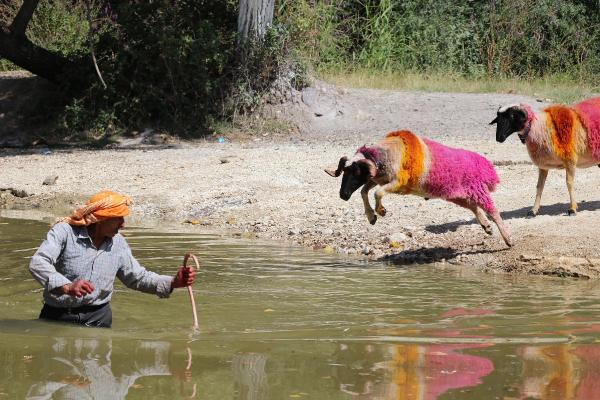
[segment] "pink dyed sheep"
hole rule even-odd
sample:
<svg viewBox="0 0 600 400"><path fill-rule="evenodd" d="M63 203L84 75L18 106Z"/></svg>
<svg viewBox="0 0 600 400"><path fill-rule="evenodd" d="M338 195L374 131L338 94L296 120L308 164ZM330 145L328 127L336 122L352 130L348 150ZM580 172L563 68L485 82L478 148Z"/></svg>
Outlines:
<svg viewBox="0 0 600 400"><path fill-rule="evenodd" d="M540 113L534 113L530 106L524 104L501 107L497 112L497 116L490 124L497 123L496 140L502 144L512 133L517 132L522 143L526 145L527 150L532 161L539 168L536 198L534 205L528 215L535 216L539 212L541 197L549 169L566 169L566 183L570 198L569 216L576 214L577 208L573 186L574 176L576 167L584 168L600 164L600 96L583 101L572 106L558 105L553 105L546 108Z"/></svg>
<svg viewBox="0 0 600 400"><path fill-rule="evenodd" d="M375 224L377 218L369 202L368 192L376 186L380 186L375 193L375 211L382 217L386 212L381 200L386 193L413 194L427 198L441 198L472 211L486 233L492 234L491 225L484 214L488 214L496 224L507 246L512 246L510 235L493 203L490 193L494 190L499 180L491 163L485 158L477 154L466 150L449 148L433 141L421 138L409 131L390 132L377 146L359 148L351 161L345 156L339 160L337 170L325 170L330 176L337 177L344 172L339 196L344 200L349 200L353 192L360 187L366 215L371 224Z"/></svg>

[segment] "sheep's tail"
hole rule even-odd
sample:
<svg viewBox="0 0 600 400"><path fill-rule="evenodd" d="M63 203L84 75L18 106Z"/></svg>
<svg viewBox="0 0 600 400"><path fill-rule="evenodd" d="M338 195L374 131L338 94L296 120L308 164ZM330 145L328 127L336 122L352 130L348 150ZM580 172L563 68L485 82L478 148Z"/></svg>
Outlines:
<svg viewBox="0 0 600 400"><path fill-rule="evenodd" d="M500 180L492 163L487 159L481 156L481 161L480 159L482 170L481 168L482 174L482 179L484 183L487 187L489 192L494 192L496 188L500 181Z"/></svg>
<svg viewBox="0 0 600 400"><path fill-rule="evenodd" d="M468 196L476 202L484 211L490 215L492 215L496 210L490 193L495 191L497 185L500 181L493 165L489 160L482 156L474 153L472 161L478 173L473 175L473 183L467 187ZM479 179L479 183L475 182Z"/></svg>

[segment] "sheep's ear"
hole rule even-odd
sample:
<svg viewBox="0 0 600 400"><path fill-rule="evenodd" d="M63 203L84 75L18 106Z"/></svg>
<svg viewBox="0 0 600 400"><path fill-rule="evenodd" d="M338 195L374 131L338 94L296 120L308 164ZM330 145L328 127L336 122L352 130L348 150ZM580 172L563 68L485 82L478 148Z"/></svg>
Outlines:
<svg viewBox="0 0 600 400"><path fill-rule="evenodd" d="M490 125L496 124L498 121L498 117L494 118L489 124Z"/></svg>
<svg viewBox="0 0 600 400"><path fill-rule="evenodd" d="M339 161L337 169L335 171L331 169L325 169L326 173L333 177L338 177L341 173L348 159L346 156L342 156Z"/></svg>
<svg viewBox="0 0 600 400"><path fill-rule="evenodd" d="M368 159L362 159L358 161L357 161L363 170L367 173L370 178L374 178L377 174L377 168L374 162Z"/></svg>

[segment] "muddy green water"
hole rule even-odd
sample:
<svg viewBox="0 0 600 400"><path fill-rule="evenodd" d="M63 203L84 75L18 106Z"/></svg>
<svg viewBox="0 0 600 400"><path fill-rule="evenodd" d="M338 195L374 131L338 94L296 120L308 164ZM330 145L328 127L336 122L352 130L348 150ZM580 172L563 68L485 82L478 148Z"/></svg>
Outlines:
<svg viewBox="0 0 600 400"><path fill-rule="evenodd" d="M123 232L142 265L159 273L173 274L185 252L191 250L201 258L203 267L194 286L201 328L199 334L191 331L191 310L186 290L177 291L167 300L129 290L118 282L113 300L113 329L84 328L41 322L36 319L41 307L41 289L27 271L28 261L48 230L47 223L0 218L0 399L172 399L177 398L230 399L600 399L600 292L599 282L532 277L507 277L436 268L425 265L402 267L377 263L353 263L336 257L295 248L202 235L161 232L133 227Z"/></svg>

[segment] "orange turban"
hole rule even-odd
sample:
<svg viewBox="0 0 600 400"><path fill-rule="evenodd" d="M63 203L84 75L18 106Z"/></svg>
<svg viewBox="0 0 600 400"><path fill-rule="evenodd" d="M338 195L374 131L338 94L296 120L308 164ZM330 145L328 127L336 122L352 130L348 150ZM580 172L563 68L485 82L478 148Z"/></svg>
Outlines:
<svg viewBox="0 0 600 400"><path fill-rule="evenodd" d="M73 211L71 215L61 220L75 226L87 226L91 224L111 218L128 216L129 212L129 207L132 203L131 198L111 191L105 190L95 194L82 206Z"/></svg>

